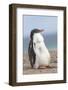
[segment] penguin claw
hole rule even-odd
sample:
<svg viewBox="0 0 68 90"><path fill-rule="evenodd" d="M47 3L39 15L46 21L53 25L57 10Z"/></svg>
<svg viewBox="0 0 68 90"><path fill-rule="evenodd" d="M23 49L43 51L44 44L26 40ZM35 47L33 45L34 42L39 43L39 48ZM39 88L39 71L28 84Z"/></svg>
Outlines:
<svg viewBox="0 0 68 90"><path fill-rule="evenodd" d="M48 65L46 66L42 65L37 68L39 69L43 69L48 68L52 68L52 67Z"/></svg>
<svg viewBox="0 0 68 90"><path fill-rule="evenodd" d="M51 66L47 65L46 68L53 68Z"/></svg>

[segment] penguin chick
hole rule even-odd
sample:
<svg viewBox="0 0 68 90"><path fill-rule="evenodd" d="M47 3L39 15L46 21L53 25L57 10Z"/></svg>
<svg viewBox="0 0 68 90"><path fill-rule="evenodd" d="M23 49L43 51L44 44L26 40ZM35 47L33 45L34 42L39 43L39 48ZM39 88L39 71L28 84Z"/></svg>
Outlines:
<svg viewBox="0 0 68 90"><path fill-rule="evenodd" d="M36 55L34 50L35 44L33 41L34 41L34 38L33 37L35 33L38 33L43 31L44 30L34 29L33 29L30 34L30 39L28 49L28 54L31 67L33 68L36 61ZM33 46L34 44L34 48Z"/></svg>
<svg viewBox="0 0 68 90"><path fill-rule="evenodd" d="M50 62L50 54L44 42L44 39L42 35L40 34L42 33L35 33L33 36L33 47L35 54L36 58L35 63L33 68L37 68L36 69L40 67L41 66L49 66Z"/></svg>

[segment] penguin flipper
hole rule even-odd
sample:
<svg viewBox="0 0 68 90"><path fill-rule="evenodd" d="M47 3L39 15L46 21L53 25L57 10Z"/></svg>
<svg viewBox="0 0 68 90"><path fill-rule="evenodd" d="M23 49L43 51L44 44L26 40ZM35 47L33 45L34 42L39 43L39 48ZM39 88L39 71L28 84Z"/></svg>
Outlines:
<svg viewBox="0 0 68 90"><path fill-rule="evenodd" d="M33 61L32 50L32 45L31 41L29 42L28 53L29 59L31 67L33 68Z"/></svg>
<svg viewBox="0 0 68 90"><path fill-rule="evenodd" d="M35 63L35 55L33 56L32 52L29 56L29 59L32 69Z"/></svg>
<svg viewBox="0 0 68 90"><path fill-rule="evenodd" d="M31 67L33 68L33 64L32 59L33 59L31 55L29 55L29 59Z"/></svg>
<svg viewBox="0 0 68 90"><path fill-rule="evenodd" d="M29 59L32 69L34 65L35 64L36 56L33 49L33 45L32 41L29 42L28 53Z"/></svg>

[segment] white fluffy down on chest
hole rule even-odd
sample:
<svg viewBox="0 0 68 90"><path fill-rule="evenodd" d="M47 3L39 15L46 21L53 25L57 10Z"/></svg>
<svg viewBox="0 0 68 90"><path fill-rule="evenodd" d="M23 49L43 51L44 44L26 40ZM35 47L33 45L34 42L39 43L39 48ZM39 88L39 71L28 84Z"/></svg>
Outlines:
<svg viewBox="0 0 68 90"><path fill-rule="evenodd" d="M39 33L35 33L37 34L34 34L33 39L33 46L36 56L36 62L35 63L36 67L40 66L41 65L49 65L50 61L50 54L48 50L45 45L43 36Z"/></svg>

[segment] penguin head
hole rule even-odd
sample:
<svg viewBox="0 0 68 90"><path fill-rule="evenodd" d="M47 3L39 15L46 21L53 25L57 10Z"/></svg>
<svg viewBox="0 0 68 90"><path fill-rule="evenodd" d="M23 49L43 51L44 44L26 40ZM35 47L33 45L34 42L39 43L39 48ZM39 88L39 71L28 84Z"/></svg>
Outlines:
<svg viewBox="0 0 68 90"><path fill-rule="evenodd" d="M43 44L44 40L43 36L42 36L41 32L45 31L41 29L34 29L31 31L30 38L32 42L33 48L41 48L39 47Z"/></svg>
<svg viewBox="0 0 68 90"><path fill-rule="evenodd" d="M30 37L32 41L33 39L33 35L37 33L40 33L44 31L43 29L33 29L31 32Z"/></svg>

